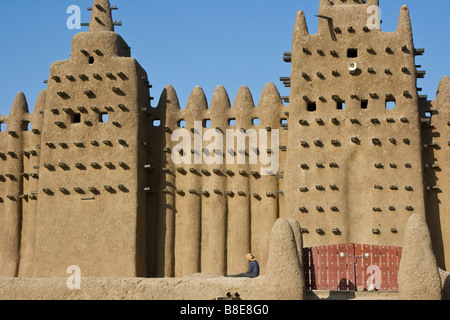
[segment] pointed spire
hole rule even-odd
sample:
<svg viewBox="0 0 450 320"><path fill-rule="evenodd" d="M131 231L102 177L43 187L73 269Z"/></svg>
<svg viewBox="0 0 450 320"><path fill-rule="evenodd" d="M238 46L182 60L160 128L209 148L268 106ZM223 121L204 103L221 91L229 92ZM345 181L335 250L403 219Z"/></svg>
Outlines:
<svg viewBox="0 0 450 320"><path fill-rule="evenodd" d="M443 110L439 111L443 113L445 112L446 113L450 112L449 108L445 108L445 106L449 104L448 101L450 101L449 96L450 98L450 77L446 76L444 76L440 81L438 87L436 97L433 103L434 106L438 106Z"/></svg>
<svg viewBox="0 0 450 320"><path fill-rule="evenodd" d="M260 100L259 103L259 107L264 108L269 108L273 110L275 107L283 105L279 91L273 83L268 83L264 88L261 94Z"/></svg>
<svg viewBox="0 0 450 320"><path fill-rule="evenodd" d="M229 96L226 90L223 86L217 86L213 94L210 106L209 112L209 116L214 124L216 128L223 128L230 124L230 120L229 115L231 110L232 110L230 101Z"/></svg>
<svg viewBox="0 0 450 320"><path fill-rule="evenodd" d="M194 118L199 116L202 112L208 109L208 104L205 93L201 87L197 86L192 91L187 104L186 109L187 110L189 115L193 116Z"/></svg>
<svg viewBox="0 0 450 320"><path fill-rule="evenodd" d="M46 90L42 90L39 94L35 104L34 111L35 114L45 110L46 100L47 94L47 90L45 89Z"/></svg>
<svg viewBox="0 0 450 320"><path fill-rule="evenodd" d="M408 7L404 4L401 9L397 31L403 34L407 34L412 40L412 29L410 16Z"/></svg>
<svg viewBox="0 0 450 320"><path fill-rule="evenodd" d="M449 76L445 76L443 77L442 77L439 83L438 88L438 93L444 93L444 91L447 95L450 94L450 78Z"/></svg>
<svg viewBox="0 0 450 320"><path fill-rule="evenodd" d="M294 33L294 39L297 37L305 37L309 35L309 33L305 16L304 12L301 9L297 14L296 19Z"/></svg>
<svg viewBox="0 0 450 320"><path fill-rule="evenodd" d="M178 97L176 92L174 88L170 85L169 85L167 86L166 86L161 94L157 109L171 110L180 110L180 107Z"/></svg>
<svg viewBox="0 0 450 320"><path fill-rule="evenodd" d="M92 32L110 31L114 32L114 23L112 17L110 4L109 0L95 0L92 8L92 12L91 19L89 25L89 31Z"/></svg>
<svg viewBox="0 0 450 320"><path fill-rule="evenodd" d="M228 94L226 90L223 86L217 86L215 90L212 98L210 110L213 111L217 110L219 113L220 111L219 110L226 110L230 108L231 108L230 100Z"/></svg>
<svg viewBox="0 0 450 320"><path fill-rule="evenodd" d="M8 115L13 116L21 116L24 114L29 112L28 105L26 98L23 92L19 92L15 98L11 108L10 114Z"/></svg>
<svg viewBox="0 0 450 320"><path fill-rule="evenodd" d="M248 87L247 86L243 86L239 89L233 104L233 108L241 108L246 106L255 107L254 101L251 93Z"/></svg>
<svg viewBox="0 0 450 320"><path fill-rule="evenodd" d="M44 118L42 113L45 111L46 100L47 94L47 89L43 89L40 93L35 103L33 113L31 119L30 119L32 123L32 129L42 131L42 127L43 121ZM40 139L40 136L35 138Z"/></svg>
<svg viewBox="0 0 450 320"><path fill-rule="evenodd" d="M292 50L293 53L296 52L302 48L309 35L306 19L304 12L301 10L297 12L295 24L293 35Z"/></svg>

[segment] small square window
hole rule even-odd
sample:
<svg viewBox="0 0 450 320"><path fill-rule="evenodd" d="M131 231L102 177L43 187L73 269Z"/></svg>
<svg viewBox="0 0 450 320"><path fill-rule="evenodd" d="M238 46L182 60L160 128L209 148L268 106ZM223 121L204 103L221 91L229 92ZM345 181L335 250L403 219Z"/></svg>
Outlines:
<svg viewBox="0 0 450 320"><path fill-rule="evenodd" d="M103 123L107 123L109 121L109 117L108 113L100 113L99 120L99 122Z"/></svg>
<svg viewBox="0 0 450 320"><path fill-rule="evenodd" d="M72 113L71 119L71 123L81 123L81 114L79 113L74 113L73 115Z"/></svg>
<svg viewBox="0 0 450 320"><path fill-rule="evenodd" d="M337 109L340 110L345 110L346 106L345 101L340 101L338 102L337 103Z"/></svg>
<svg viewBox="0 0 450 320"><path fill-rule="evenodd" d="M253 119L252 120L252 124L255 125L260 125L261 122L259 118L255 118Z"/></svg>
<svg viewBox="0 0 450 320"><path fill-rule="evenodd" d="M211 121L210 119L207 119L203 120L203 127L206 128L210 128L211 126Z"/></svg>
<svg viewBox="0 0 450 320"><path fill-rule="evenodd" d="M156 127L160 127L161 125L161 120L154 120L153 122L153 126Z"/></svg>
<svg viewBox="0 0 450 320"><path fill-rule="evenodd" d="M349 48L347 51L347 57L350 58L357 58L358 56L358 49L353 48Z"/></svg>
<svg viewBox="0 0 450 320"><path fill-rule="evenodd" d="M28 121L23 121L21 125L21 130L24 131L31 131L31 123Z"/></svg>
<svg viewBox="0 0 450 320"><path fill-rule="evenodd" d="M309 103L308 103L307 107L307 111L311 112L315 112L317 110L317 106L315 102L311 102Z"/></svg>
<svg viewBox="0 0 450 320"><path fill-rule="evenodd" d="M228 125L231 126L235 126L236 124L236 119L234 118L230 118L232 119L228 119Z"/></svg>
<svg viewBox="0 0 450 320"><path fill-rule="evenodd" d="M388 110L392 110L396 109L396 104L395 100L390 100L386 101L386 109Z"/></svg>
<svg viewBox="0 0 450 320"><path fill-rule="evenodd" d="M1 124L0 122L0 132L6 132L7 128L7 127L6 123L2 122Z"/></svg>
<svg viewBox="0 0 450 320"><path fill-rule="evenodd" d="M179 120L178 123L178 127L181 128L186 128L186 121L184 120Z"/></svg>
<svg viewBox="0 0 450 320"><path fill-rule="evenodd" d="M368 100L361 100L361 109L368 109Z"/></svg>

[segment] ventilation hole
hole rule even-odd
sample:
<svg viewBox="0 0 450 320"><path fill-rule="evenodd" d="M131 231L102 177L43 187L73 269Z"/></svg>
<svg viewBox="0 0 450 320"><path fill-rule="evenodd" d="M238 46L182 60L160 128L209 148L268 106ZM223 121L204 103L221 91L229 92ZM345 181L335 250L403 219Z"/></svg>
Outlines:
<svg viewBox="0 0 450 320"><path fill-rule="evenodd" d="M21 131L31 131L31 123L28 121L23 121L21 124Z"/></svg>
<svg viewBox="0 0 450 320"><path fill-rule="evenodd" d="M310 102L312 103L308 103L307 107L307 111L312 112L316 111L317 110L317 106L315 102Z"/></svg>
<svg viewBox="0 0 450 320"><path fill-rule="evenodd" d="M368 100L361 100L361 109L367 109L368 107Z"/></svg>
<svg viewBox="0 0 450 320"><path fill-rule="evenodd" d="M99 122L103 123L107 123L109 121L109 117L108 113L101 113L100 115Z"/></svg>
<svg viewBox="0 0 450 320"><path fill-rule="evenodd" d="M75 113L72 115L71 122L72 123L81 123L81 114L79 113Z"/></svg>
<svg viewBox="0 0 450 320"><path fill-rule="evenodd" d="M340 101L338 102L337 103L337 109L340 110L345 110L346 106L345 101Z"/></svg>
<svg viewBox="0 0 450 320"><path fill-rule="evenodd" d="M351 48L347 50L347 57L350 58L357 58L358 56L358 49Z"/></svg>
<svg viewBox="0 0 450 320"><path fill-rule="evenodd" d="M210 128L211 126L211 121L210 119L207 119L203 120L203 127L206 128Z"/></svg>
<svg viewBox="0 0 450 320"><path fill-rule="evenodd" d="M386 109L388 110L392 110L396 109L396 102L394 101L386 101Z"/></svg>

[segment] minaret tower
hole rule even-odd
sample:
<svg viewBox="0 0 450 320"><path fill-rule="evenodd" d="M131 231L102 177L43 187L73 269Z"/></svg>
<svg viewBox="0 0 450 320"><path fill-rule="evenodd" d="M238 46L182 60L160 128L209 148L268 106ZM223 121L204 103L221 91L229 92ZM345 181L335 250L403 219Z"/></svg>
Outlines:
<svg viewBox="0 0 450 320"><path fill-rule="evenodd" d="M36 262L35 277L50 277L65 276L67 268L72 265L80 267L83 276L119 276L123 277L146 276L146 234L145 230L146 192L144 165L146 154L142 143L146 140L145 133L146 108L150 106L149 88L146 73L136 60L130 57L130 47L114 30L109 0L95 0L89 25L89 31L78 34L73 38L71 58L51 65L43 127L39 188L39 204L36 234Z"/></svg>
<svg viewBox="0 0 450 320"><path fill-rule="evenodd" d="M22 203L20 196L22 193L22 186L23 158L22 154L23 148L23 131L25 131L24 125L26 126L25 118L28 113L28 105L24 94L20 91L17 95L13 103L10 113L5 122L7 126L7 134L2 137L4 144L4 148L1 153L2 171L0 177L4 196L0 201L1 207L0 219L1 223L0 232L0 276L9 277L17 277L19 273L20 248L22 213Z"/></svg>
<svg viewBox="0 0 450 320"><path fill-rule="evenodd" d="M293 39L289 127L289 151L285 174L286 211L288 216L297 218L304 229L305 247L349 243L402 246L405 223L412 213L424 214L424 197L422 169L419 107L416 81L423 73L416 70L415 56L423 51L414 48L409 11L405 5L401 9L398 27L395 32L382 32L377 0L320 0L318 34L309 34L304 13L298 12Z"/></svg>

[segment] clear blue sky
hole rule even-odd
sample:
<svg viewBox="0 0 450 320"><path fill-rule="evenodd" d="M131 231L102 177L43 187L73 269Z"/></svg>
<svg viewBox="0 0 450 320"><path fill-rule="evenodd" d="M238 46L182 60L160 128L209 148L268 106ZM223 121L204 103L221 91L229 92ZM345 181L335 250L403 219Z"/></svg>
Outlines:
<svg viewBox="0 0 450 320"><path fill-rule="evenodd" d="M317 33L318 0L231 0L225 1L203 0L110 0L111 4L119 7L119 11L113 11L113 19L123 21L123 26L116 29L132 48L132 54L148 72L153 88L151 92L156 104L164 87L170 83L177 92L183 108L186 104L191 91L197 85L203 88L209 101L217 85L224 85L232 102L241 85L247 85L253 93L254 101L258 103L263 87L269 82L274 82L283 96L290 93L279 81L280 76L290 76L290 65L282 61L283 52L291 50L292 34L297 11L301 9L306 15L310 33ZM66 26L68 5L78 5L82 10L82 22L89 22L90 14L85 8L92 6L93 0L32 0L12 1L0 0L0 62L1 66L0 87L0 115L7 115L16 94L20 91L25 92L31 112L39 92L47 87L42 81L48 78L51 62L69 59L71 38L81 30L69 30ZM439 80L445 75L450 75L450 0L381 0L383 31L394 31L397 27L399 12L403 3L410 7L414 33L415 47L427 49L425 55L417 58L416 63L427 71L427 76L418 82L430 99L434 98ZM86 26L80 31L87 31Z"/></svg>

